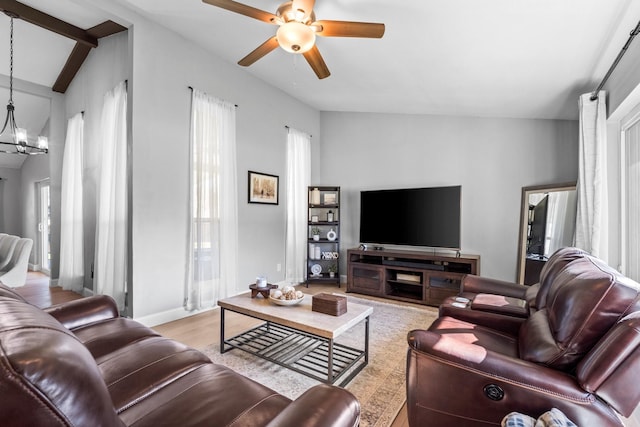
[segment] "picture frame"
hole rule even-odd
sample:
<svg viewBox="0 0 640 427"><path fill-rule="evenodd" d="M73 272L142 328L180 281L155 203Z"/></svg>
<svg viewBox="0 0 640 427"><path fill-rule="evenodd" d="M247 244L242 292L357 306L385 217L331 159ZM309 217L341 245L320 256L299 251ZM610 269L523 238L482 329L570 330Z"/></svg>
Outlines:
<svg viewBox="0 0 640 427"><path fill-rule="evenodd" d="M248 171L248 203L264 204L275 205L279 205L279 176L253 171Z"/></svg>
<svg viewBox="0 0 640 427"><path fill-rule="evenodd" d="M326 205L332 205L336 204L336 194L334 193L327 193L323 194L323 204Z"/></svg>

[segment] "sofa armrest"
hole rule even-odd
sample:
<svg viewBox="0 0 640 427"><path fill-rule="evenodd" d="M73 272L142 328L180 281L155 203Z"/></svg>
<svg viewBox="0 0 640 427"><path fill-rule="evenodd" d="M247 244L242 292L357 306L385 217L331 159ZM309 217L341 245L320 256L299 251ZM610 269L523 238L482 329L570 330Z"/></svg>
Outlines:
<svg viewBox="0 0 640 427"><path fill-rule="evenodd" d="M111 297L104 295L97 295L52 306L44 310L55 318L68 329L71 330L94 323L119 317L119 313L115 301Z"/></svg>
<svg viewBox="0 0 640 427"><path fill-rule="evenodd" d="M494 294L507 296L525 300L526 298L526 291L530 287L515 283L469 274L462 279L460 291L462 292Z"/></svg>
<svg viewBox="0 0 640 427"><path fill-rule="evenodd" d="M451 366L456 366L460 369L475 373L492 373L488 375L496 380L507 381L520 387L537 390L542 394L578 403L586 403L594 399L591 395L580 387L574 376L531 362L497 353L475 344L463 342L453 337L445 336L426 330L414 330L409 332L407 340L411 351L415 351L424 356L430 357L444 361Z"/></svg>
<svg viewBox="0 0 640 427"><path fill-rule="evenodd" d="M269 423L267 427L355 427L359 425L360 419L360 405L358 401L350 392L338 387L321 384L309 389L281 412Z"/></svg>

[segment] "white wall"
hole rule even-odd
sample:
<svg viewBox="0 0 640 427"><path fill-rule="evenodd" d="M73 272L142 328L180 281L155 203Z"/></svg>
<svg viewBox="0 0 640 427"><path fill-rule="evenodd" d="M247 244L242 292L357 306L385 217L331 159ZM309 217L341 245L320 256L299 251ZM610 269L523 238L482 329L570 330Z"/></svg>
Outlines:
<svg viewBox="0 0 640 427"><path fill-rule="evenodd" d="M285 217L284 176L285 172L286 124L313 134L313 144L319 144L320 138L320 113L253 77L235 64L226 63L181 37L142 18L132 16L133 28L133 79L130 93L133 99L132 148L132 253L133 315L155 324L165 312L170 317L183 309L188 217L188 153L191 86L238 105L237 116L238 200L239 224L239 276L237 291L245 291L258 275L265 275L274 282L284 279ZM280 204L276 206L247 204L247 173L248 169L280 176ZM275 271L277 263L283 264L282 272ZM315 172L319 160L316 155Z"/></svg>
<svg viewBox="0 0 640 427"><path fill-rule="evenodd" d="M357 246L359 229L359 190L450 185L462 185L462 252L481 255L481 275L515 281L520 210L521 187L575 181L577 177L577 150L578 130L576 121L501 119L411 115L322 112L321 172L323 184L342 186L341 239L343 250Z"/></svg>
<svg viewBox="0 0 640 427"><path fill-rule="evenodd" d="M21 236L22 231L22 219L21 210L22 206L21 187L21 176L20 169L2 167L0 170L0 176L3 180L3 197L0 201L0 208L3 216L0 222L0 233L4 233Z"/></svg>

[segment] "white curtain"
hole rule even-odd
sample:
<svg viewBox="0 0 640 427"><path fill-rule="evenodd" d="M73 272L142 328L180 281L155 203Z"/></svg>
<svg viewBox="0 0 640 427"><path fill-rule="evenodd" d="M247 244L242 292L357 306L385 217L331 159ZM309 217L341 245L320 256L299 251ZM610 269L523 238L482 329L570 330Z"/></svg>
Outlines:
<svg viewBox="0 0 640 427"><path fill-rule="evenodd" d="M83 140L84 121L82 113L78 113L68 121L62 168L61 195L60 266L58 283L63 289L81 293L84 286L84 255L83 212Z"/></svg>
<svg viewBox="0 0 640 427"><path fill-rule="evenodd" d="M115 299L120 310L124 310L127 269L127 176L127 91L126 82L122 82L104 96L100 128L101 140L99 144L102 150L97 199L98 204L96 234L95 266L94 271L95 289L98 294L110 295Z"/></svg>
<svg viewBox="0 0 640 427"><path fill-rule="evenodd" d="M308 224L307 214L308 187L310 183L310 144L311 136L290 127L287 138L287 162L286 185L286 238L285 271L285 281L296 284L304 282L306 270L305 263L307 254L308 242L307 224Z"/></svg>
<svg viewBox="0 0 640 427"><path fill-rule="evenodd" d="M238 243L237 190L236 157L236 112L233 104L220 100L194 89L192 97L190 145L191 145L191 203L190 232L185 302L185 310L193 310L215 306L218 299L230 296L237 287Z"/></svg>
<svg viewBox="0 0 640 427"><path fill-rule="evenodd" d="M577 188L577 205L575 246L585 250L595 256L607 261L608 257L608 207L606 158L606 93L602 90L595 101L590 100L591 94L583 94L579 100L579 164Z"/></svg>

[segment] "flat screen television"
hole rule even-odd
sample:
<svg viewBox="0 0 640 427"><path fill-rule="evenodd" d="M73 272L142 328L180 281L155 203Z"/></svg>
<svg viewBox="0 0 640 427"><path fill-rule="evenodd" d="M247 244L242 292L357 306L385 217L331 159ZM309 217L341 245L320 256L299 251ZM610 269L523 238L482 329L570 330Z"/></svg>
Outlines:
<svg viewBox="0 0 640 427"><path fill-rule="evenodd" d="M360 196L360 243L419 246L460 250L461 246L461 186L448 186L444 187L418 188L361 191Z"/></svg>

